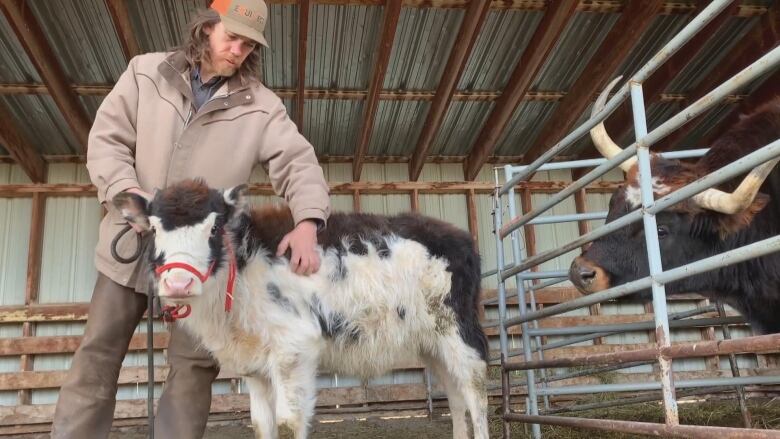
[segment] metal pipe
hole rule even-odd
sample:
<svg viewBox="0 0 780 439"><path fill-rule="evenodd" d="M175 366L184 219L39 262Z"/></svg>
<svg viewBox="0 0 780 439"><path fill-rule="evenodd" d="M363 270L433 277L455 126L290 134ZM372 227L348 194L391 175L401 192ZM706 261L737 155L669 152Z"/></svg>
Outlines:
<svg viewBox="0 0 780 439"><path fill-rule="evenodd" d="M611 335L621 332L619 331L612 331L608 332L603 332L589 333L585 335L567 338L556 342L545 344L541 346L541 350L548 350L562 347ZM674 321L710 312L718 311L714 304L709 306L698 308L692 310L670 314L668 318ZM508 357L510 358L522 355L519 352L509 351ZM482 326L486 328L498 326L498 320L489 323L490 326ZM490 361L496 360L500 357L490 357ZM535 348L534 352L538 351Z"/></svg>
<svg viewBox="0 0 780 439"><path fill-rule="evenodd" d="M635 143L601 165L586 174L576 181L548 199L539 206L520 217L514 218L501 229L500 234L503 239L513 231L521 227L570 196L610 171L621 163L635 154L637 147Z"/></svg>
<svg viewBox="0 0 780 439"><path fill-rule="evenodd" d="M507 193L509 187L527 179L543 165L570 146L613 112L626 98L629 92L627 83L617 91L601 111L589 119L549 149L536 160L504 185L499 192L499 196ZM632 80L641 83L655 71L700 30L732 2L725 0L715 0L708 5L695 17L633 76Z"/></svg>
<svg viewBox="0 0 780 439"><path fill-rule="evenodd" d="M550 387L538 390L539 394L558 395L568 395L613 392L631 392L636 391L659 390L663 387L661 382L645 382L643 383L626 383L590 385L559 387ZM679 380L675 382L675 388L692 388L722 386L743 385L775 385L780 384L780 376L751 376L749 377L737 377L711 378L688 380Z"/></svg>
<svg viewBox="0 0 780 439"><path fill-rule="evenodd" d="M502 394L502 410L505 415L510 412L510 386L508 370L504 369L508 359L508 339L506 327L503 325L499 325L499 333L501 360ZM500 278L498 282L499 316L499 321L506 321L506 295L504 282ZM498 187L496 187L496 192L494 195L494 230L499 230L501 226L502 212L500 198L498 195ZM503 246L500 238L496 232L495 237L497 252L497 274L503 269L504 261ZM509 429L506 422L503 427L505 439L509 439ZM496 182L498 178L496 174Z"/></svg>
<svg viewBox="0 0 780 439"><path fill-rule="evenodd" d="M518 298L518 309L521 316L523 316L527 313L525 285L523 279L533 279L532 275L546 274L548 273L522 273L518 272L515 276ZM530 415L538 415L538 403L535 382L535 375L534 370L526 370L527 391L529 404L528 406ZM522 346L525 358L531 358L531 346L528 323L522 323ZM520 238L519 233L515 230L511 235L511 243L514 261L518 261L522 260L522 254L519 243ZM514 187L511 187L507 195L509 212L510 218L517 216ZM541 439L541 427L537 424L531 425L532 435L533 439ZM511 170L505 169L506 174L511 176ZM566 276L565 272L562 276Z"/></svg>
<svg viewBox="0 0 780 439"><path fill-rule="evenodd" d="M745 428L750 428L752 424L750 413L747 406L745 393L743 386L735 386L735 390L737 394L740 410ZM736 357L734 354L729 354L728 357L732 376L736 377L740 377L740 373ZM721 328L724 340L732 340L730 329L728 325L724 324ZM722 302L720 301L716 301L716 306L719 316L726 316L726 312Z"/></svg>
<svg viewBox="0 0 780 439"><path fill-rule="evenodd" d="M560 215L544 216L536 218L528 223L530 225L555 224L559 223L581 221L606 219L608 212L603 211L601 212L594 212L575 214Z"/></svg>
<svg viewBox="0 0 780 439"><path fill-rule="evenodd" d="M528 291L537 291L568 280L568 278L555 278L536 284L528 287ZM496 297L491 299L486 299L482 301L482 305L489 305L496 304L498 299ZM506 295L506 299L512 298L517 296L516 289L514 292ZM493 275L497 274L497 270L493 270Z"/></svg>
<svg viewBox="0 0 780 439"><path fill-rule="evenodd" d="M732 2L734 0L715 0L710 3L699 13L682 29L655 55L631 77L631 81L642 83L665 62L672 56Z"/></svg>
<svg viewBox="0 0 780 439"><path fill-rule="evenodd" d="M544 411L543 415L549 415L561 413L568 413L582 411L594 410L636 404L661 400L664 397L659 393L652 394L626 398L619 398L612 400L594 403L571 405L573 406L560 407ZM724 386L720 387L689 390L678 393L678 397L682 398L699 395L704 395L716 393L729 392L733 388Z"/></svg>
<svg viewBox="0 0 780 439"><path fill-rule="evenodd" d="M657 200L648 211L655 214L706 189L724 182L749 171L759 165L780 155L780 139L767 145L762 148L731 163L726 167L717 170ZM580 247L612 232L639 220L642 215L642 210L635 210L575 240L556 249L541 253L525 260L522 264L513 267L505 272L503 276L509 277L516 271L523 271Z"/></svg>
<svg viewBox="0 0 780 439"><path fill-rule="evenodd" d="M646 251L648 259L650 277L654 279L657 274L663 271L655 214L648 211L654 202L654 193L648 144L644 141L647 136L647 131L642 84L631 80L630 87L632 108L637 144L637 160L643 216L643 222L645 234ZM667 313L666 292L664 284L654 280L651 285L656 344L660 348L669 347L671 343L670 328ZM658 359L666 425L679 425L679 420L672 371L672 360L659 355Z"/></svg>
<svg viewBox="0 0 780 439"><path fill-rule="evenodd" d="M594 354L571 358L560 358L552 360L538 361L514 362L506 365L505 369L510 371L542 368L569 367L587 365L601 365L650 360L654 360L660 355L670 359L677 358L703 357L710 356L745 353L768 352L776 352L780 350L780 333L760 336L747 337L735 340L706 341L678 344L667 347L656 347L623 352L617 352L602 354Z"/></svg>
<svg viewBox="0 0 780 439"><path fill-rule="evenodd" d="M665 284L690 276L741 262L775 252L780 251L780 235L779 235L691 263L659 273L656 277L657 282ZM611 288L607 290L555 305L521 316L506 320L506 328L523 322L559 314L576 309L613 299L619 298L650 287L651 283L650 276Z"/></svg>
<svg viewBox="0 0 780 439"><path fill-rule="evenodd" d="M572 145L580 138L586 134L594 127L604 120L621 105L628 95L628 86L624 84L605 105L603 109L550 148L536 160L504 184L499 191L499 195L504 195L513 187L520 182L529 178L533 173L537 172L540 167L558 154Z"/></svg>
<svg viewBox="0 0 780 439"><path fill-rule="evenodd" d="M580 168L595 167L604 163L608 160L604 158L598 158L594 159L589 159L570 161L554 162L543 165L537 169L537 172L553 170L563 170ZM688 150L664 152L657 154L661 157L669 159L678 159L697 158L706 154L710 148L700 148ZM512 173L517 173L522 172L528 165L520 165L518 166L511 166Z"/></svg>
<svg viewBox="0 0 780 439"><path fill-rule="evenodd" d="M744 69L715 89L689 106L684 110L674 116L611 159L579 179L579 180L551 198L540 207L519 218L512 219L501 231L502 238L508 235L511 231L524 225L529 221L575 192L593 181L627 159L635 153L639 142L644 146L648 147L665 137L688 121L708 110L728 95L769 71L780 63L780 46L778 46ZM623 86L618 93L624 99L623 93L627 86ZM606 104L605 111L615 97ZM583 126L591 124L587 123Z"/></svg>
<svg viewBox="0 0 780 439"><path fill-rule="evenodd" d="M611 333L619 333L631 331L649 330L655 327L655 321L644 321L631 323L610 325L596 325L554 328L529 329L529 335L534 336L558 336L567 335L586 334L594 332ZM732 316L728 317L704 318L695 319L677 320L669 323L670 327L677 328L708 327L725 324L729 325L738 324L745 324L745 319L741 316Z"/></svg>
<svg viewBox="0 0 780 439"><path fill-rule="evenodd" d="M641 422L581 418L558 416L533 416L515 413L503 415L505 421L526 423L533 422L550 425L555 425L576 428L583 428L616 431L637 434L643 434L661 437L699 438L738 439L749 437L753 439L780 439L780 431L773 430L745 429L722 427L677 425L672 426L661 424Z"/></svg>

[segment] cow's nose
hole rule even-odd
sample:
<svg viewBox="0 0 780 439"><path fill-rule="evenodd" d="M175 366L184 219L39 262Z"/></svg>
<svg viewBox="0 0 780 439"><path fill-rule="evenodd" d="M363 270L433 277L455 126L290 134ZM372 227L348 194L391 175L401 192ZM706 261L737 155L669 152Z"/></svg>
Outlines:
<svg viewBox="0 0 780 439"><path fill-rule="evenodd" d="M595 277L596 275L596 271L588 267L585 267L582 266L578 267L578 275L580 279L584 282L588 283L592 281Z"/></svg>

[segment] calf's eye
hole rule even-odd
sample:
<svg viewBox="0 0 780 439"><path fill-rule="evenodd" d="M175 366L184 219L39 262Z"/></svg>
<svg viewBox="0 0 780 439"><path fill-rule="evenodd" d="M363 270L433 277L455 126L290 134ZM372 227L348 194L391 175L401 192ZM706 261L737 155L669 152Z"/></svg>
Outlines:
<svg viewBox="0 0 780 439"><path fill-rule="evenodd" d="M669 231L668 227L664 226L658 226L657 229L658 239L662 239L669 235Z"/></svg>

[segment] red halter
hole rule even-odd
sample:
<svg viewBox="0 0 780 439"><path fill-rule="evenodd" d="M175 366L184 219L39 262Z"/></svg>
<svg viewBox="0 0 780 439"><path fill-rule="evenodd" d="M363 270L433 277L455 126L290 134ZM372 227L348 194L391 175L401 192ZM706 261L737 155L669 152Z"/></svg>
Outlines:
<svg viewBox="0 0 780 439"><path fill-rule="evenodd" d="M226 234L224 241L227 247L229 260L225 302L225 311L230 312L232 308L234 286L237 273L237 266L232 244ZM155 272L158 277L163 273L171 269L178 268L188 271L197 277L204 284L211 275L216 261L213 261L209 267L207 273L202 273L189 264L181 262L172 262L161 266L155 269ZM178 319L185 318L191 314L191 305L168 305L163 308L163 320L167 322L172 322ZM183 308L184 312L180 312Z"/></svg>

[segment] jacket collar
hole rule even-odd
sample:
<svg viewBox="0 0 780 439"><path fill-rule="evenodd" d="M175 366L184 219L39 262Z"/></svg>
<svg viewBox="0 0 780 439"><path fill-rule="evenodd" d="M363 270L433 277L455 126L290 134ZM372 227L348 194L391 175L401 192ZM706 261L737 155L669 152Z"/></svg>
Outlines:
<svg viewBox="0 0 780 439"><path fill-rule="evenodd" d="M183 51L176 51L167 56L165 60L158 66L158 70L165 80L171 84L191 102L195 101L194 100L189 79L189 67ZM232 95L237 92L249 88L249 84L245 83L239 75L234 75L227 80L227 91L228 95ZM247 104L255 102L253 98L248 99L244 98L231 100L231 104Z"/></svg>

